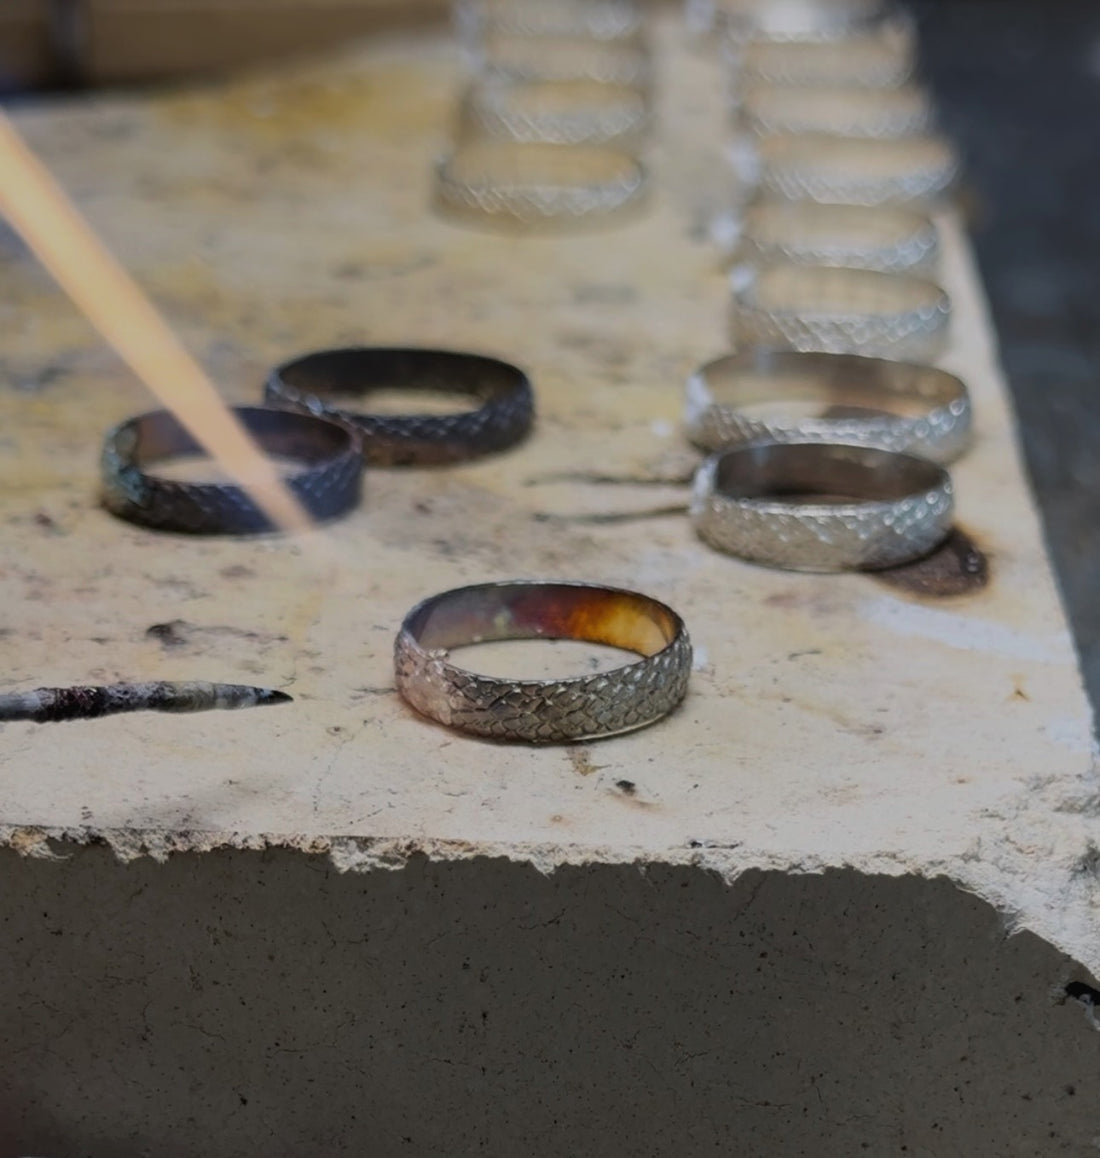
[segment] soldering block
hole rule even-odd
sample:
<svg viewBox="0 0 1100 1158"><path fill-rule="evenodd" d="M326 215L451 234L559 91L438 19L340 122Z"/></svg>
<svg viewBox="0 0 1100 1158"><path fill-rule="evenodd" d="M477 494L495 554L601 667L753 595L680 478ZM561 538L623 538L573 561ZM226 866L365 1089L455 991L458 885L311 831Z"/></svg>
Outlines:
<svg viewBox="0 0 1100 1158"><path fill-rule="evenodd" d="M243 1158L254 1155L736 1155L795 1158L1085 1155L1100 1132L1092 1085L1100 1054L1090 973L1100 967L1098 794L1091 717L1022 463L985 305L957 213L944 209L942 280L955 306L946 365L972 388L976 443L953 468L958 497L956 563L901 576L792 574L709 552L684 514L694 457L679 427L683 381L725 346L727 289L712 227L729 206L720 68L669 23L657 28L661 93L647 209L588 231L529 237L456 224L432 212L433 160L449 143L461 74L442 34L377 41L329 59L173 92L99 96L18 111L17 123L234 403L257 402L266 367L313 348L358 343L439 346L490 353L525 367L538 391L538 429L522 448L466 465L430 470L369 470L361 509L305 538L192 539L120 523L96 504L100 434L151 402L13 238L1 238L0 275L8 317L0 383L0 511L5 537L0 593L5 690L148 679L214 680L280 688L293 705L197 715L138 714L54 725L8 723L0 736L4 886L0 894L0 1152L98 1158ZM421 598L460 584L525 576L587 580L644 590L682 613L697 650L688 698L670 718L630 735L568 747L482 743L419 718L394 692L391 648L404 613ZM568 649L526 643L507 663L565 662Z"/></svg>

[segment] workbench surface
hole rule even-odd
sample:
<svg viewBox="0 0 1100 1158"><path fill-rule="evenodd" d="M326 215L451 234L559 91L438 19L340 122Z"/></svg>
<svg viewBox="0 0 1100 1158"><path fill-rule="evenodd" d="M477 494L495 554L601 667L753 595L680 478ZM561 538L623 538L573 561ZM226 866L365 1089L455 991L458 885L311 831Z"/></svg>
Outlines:
<svg viewBox="0 0 1100 1158"><path fill-rule="evenodd" d="M438 470L369 470L360 511L304 539L200 540L151 532L117 521L97 505L97 455L104 430L153 404L13 239L0 237L0 277L6 338L0 358L0 637L7 689L129 679L205 679L277 686L295 697L287 708L186 716L136 715L60 725L7 724L0 736L4 838L31 854L49 854L56 840L105 840L124 856L271 844L330 853L339 868L400 864L411 854L526 858L545 868L586 861L700 863L731 877L751 866L947 875L1095 968L1100 940L1089 918L1095 851L1086 831L1096 807L1091 718L1021 462L983 300L957 215L944 212L942 280L954 299L953 337L942 364L967 379L977 411L976 445L955 468L959 526L990 558L989 585L952 597L925 596L868 575L820 576L773 572L712 553L697 540L683 511L693 455L679 429L683 383L692 368L723 351L727 287L708 225L729 202L719 68L670 25L660 28L660 123L651 200L642 216L571 236L523 238L456 226L431 212L433 162L450 138L461 67L442 36L389 40L338 58L166 94L103 97L23 111L19 124L234 402L256 402L267 366L310 348L356 343L441 346L492 353L526 367L538 391L538 428L526 445L487 461ZM420 719L393 692L392 640L406 609L425 596L465 582L554 576L634 587L672 603L686 618L697 652L689 697L674 717L627 737L539 749L479 742Z"/></svg>

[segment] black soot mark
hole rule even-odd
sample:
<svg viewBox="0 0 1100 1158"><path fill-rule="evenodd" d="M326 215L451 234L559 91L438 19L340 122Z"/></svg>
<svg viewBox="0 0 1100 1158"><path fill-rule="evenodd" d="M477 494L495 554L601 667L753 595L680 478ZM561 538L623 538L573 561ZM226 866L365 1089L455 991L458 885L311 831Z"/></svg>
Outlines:
<svg viewBox="0 0 1100 1158"><path fill-rule="evenodd" d="M154 624L146 629L145 635L160 642L165 648L181 647L188 643L192 634L191 626L185 621L177 619L169 622Z"/></svg>
<svg viewBox="0 0 1100 1158"><path fill-rule="evenodd" d="M956 525L950 532L942 544L931 553L916 561L873 573L875 579L889 586L922 596L937 598L969 594L985 588L991 580L991 569L988 557L965 531Z"/></svg>

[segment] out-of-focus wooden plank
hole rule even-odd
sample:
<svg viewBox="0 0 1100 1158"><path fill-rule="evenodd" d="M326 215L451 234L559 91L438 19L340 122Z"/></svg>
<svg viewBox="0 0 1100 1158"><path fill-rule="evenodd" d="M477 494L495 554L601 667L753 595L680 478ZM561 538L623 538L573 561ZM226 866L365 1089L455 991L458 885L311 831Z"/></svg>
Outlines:
<svg viewBox="0 0 1100 1158"><path fill-rule="evenodd" d="M38 85L51 79L56 65L50 37L49 0L4 0L0 5L0 87L9 90Z"/></svg>
<svg viewBox="0 0 1100 1158"><path fill-rule="evenodd" d="M222 70L267 60L314 52L342 44L387 27L445 17L446 0L88 0L83 51L84 74L92 82L140 81Z"/></svg>

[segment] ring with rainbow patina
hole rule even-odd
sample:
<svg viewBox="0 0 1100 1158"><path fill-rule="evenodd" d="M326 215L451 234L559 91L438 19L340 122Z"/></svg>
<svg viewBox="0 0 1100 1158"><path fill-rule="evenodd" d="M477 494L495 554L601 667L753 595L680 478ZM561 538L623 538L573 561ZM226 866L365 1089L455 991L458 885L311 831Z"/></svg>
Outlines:
<svg viewBox="0 0 1100 1158"><path fill-rule="evenodd" d="M447 726L488 738L535 743L570 742L620 734L652 724L672 711L685 696L692 663L692 647L681 616L656 599L629 590L571 582L515 580L457 588L421 602L407 614L395 642L395 672L398 691L419 712ZM450 650L478 643L539 638L580 640L636 652L643 658L611 670L560 679L510 680L477 673L452 664Z"/></svg>

